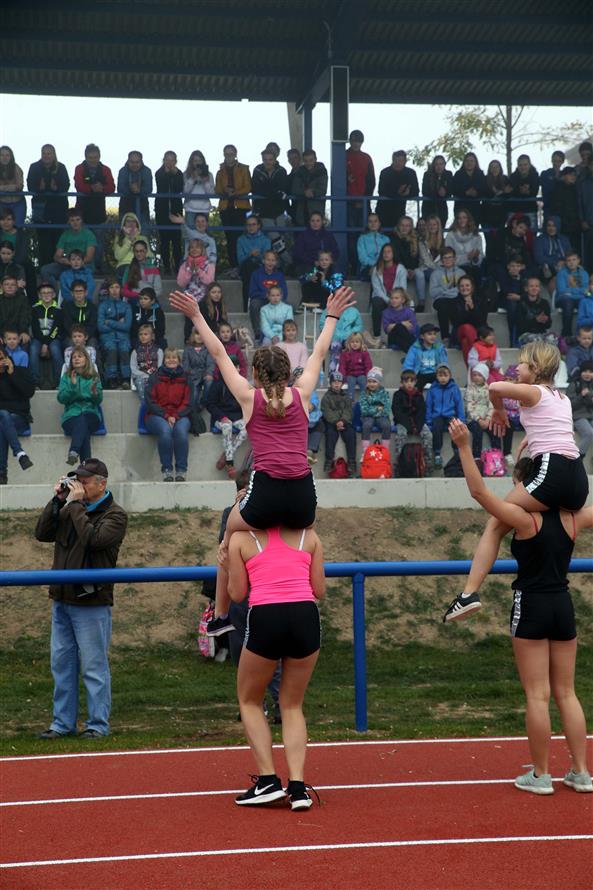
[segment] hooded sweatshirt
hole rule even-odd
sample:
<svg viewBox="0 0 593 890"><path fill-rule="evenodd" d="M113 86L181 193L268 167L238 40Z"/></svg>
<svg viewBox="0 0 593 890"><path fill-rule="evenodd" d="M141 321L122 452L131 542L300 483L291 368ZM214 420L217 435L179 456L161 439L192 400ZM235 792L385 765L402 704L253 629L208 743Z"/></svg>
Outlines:
<svg viewBox="0 0 593 890"><path fill-rule="evenodd" d="M114 256L116 260L116 264L118 268L123 265L129 265L134 257L133 250L133 244L137 241L142 241L146 244L147 250L147 256L152 257L153 255L147 236L139 231L137 235L131 241L127 236L124 230L124 226L129 219L134 220L140 229L140 221L135 213L127 213L123 216L120 228L120 233L115 239L113 245Z"/></svg>
<svg viewBox="0 0 593 890"><path fill-rule="evenodd" d="M567 252L571 249L570 241L567 236L561 234L561 221L559 216L549 215L544 220L542 233L537 236L534 245L534 258L539 267L546 265L553 271L557 263L564 260ZM549 220L555 223L557 231L556 235L552 236L546 233L546 227Z"/></svg>

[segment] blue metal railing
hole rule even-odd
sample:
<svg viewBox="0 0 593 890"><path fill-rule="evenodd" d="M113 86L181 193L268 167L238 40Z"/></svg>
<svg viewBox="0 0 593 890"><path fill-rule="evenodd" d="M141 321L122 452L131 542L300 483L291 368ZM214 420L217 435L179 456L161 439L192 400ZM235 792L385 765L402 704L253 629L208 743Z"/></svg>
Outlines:
<svg viewBox="0 0 593 890"><path fill-rule="evenodd" d="M467 575L472 564L467 560L452 561L364 562L325 563L325 577L351 577L353 594L353 636L355 703L355 729L360 732L366 732L368 728L367 704L366 650L365 595L365 577ZM13 586L36 586L49 584L120 583L206 580L216 578L216 568L212 566L185 566L175 567L128 568L81 570L47 570L0 572L0 587ZM571 560L569 571L573 573L593 573L593 558L580 558ZM491 574L516 574L517 566L515 560L497 560L492 567Z"/></svg>

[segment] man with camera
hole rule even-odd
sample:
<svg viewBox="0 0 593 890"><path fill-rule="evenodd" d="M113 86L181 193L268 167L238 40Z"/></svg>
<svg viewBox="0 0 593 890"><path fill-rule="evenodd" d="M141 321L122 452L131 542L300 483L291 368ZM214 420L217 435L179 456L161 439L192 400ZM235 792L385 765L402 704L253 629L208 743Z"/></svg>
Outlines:
<svg viewBox="0 0 593 890"><path fill-rule="evenodd" d="M54 680L54 704L52 725L38 737L45 739L54 739L77 734L79 672L82 676L87 696L87 721L78 738L93 739L108 735L111 704L111 681L108 655L111 633L113 594L113 584L51 584L48 593L52 600L51 667ZM90 457L55 484L53 497L44 509L36 525L35 536L38 541L54 542L53 570L115 568L120 547L126 534L127 514L114 500L107 488L108 471L103 461Z"/></svg>

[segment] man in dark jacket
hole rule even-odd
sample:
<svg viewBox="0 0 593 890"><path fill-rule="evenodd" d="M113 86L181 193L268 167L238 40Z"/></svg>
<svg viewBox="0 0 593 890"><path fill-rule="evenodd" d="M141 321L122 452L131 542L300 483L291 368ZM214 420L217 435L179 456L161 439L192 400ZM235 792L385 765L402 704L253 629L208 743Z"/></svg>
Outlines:
<svg viewBox="0 0 593 890"><path fill-rule="evenodd" d="M162 166L155 172L156 188L157 195L162 192L167 196L155 198L155 220L159 230L162 263L166 275L173 273L176 277L182 258L182 250L181 231L172 228L171 214L178 215L183 214L183 206L182 195L184 188L184 179L183 174L177 167L177 155L172 151L168 151L164 154Z"/></svg>
<svg viewBox="0 0 593 890"><path fill-rule="evenodd" d="M120 223L128 212L133 212L138 216L143 229L150 225L149 205L148 198L152 191L153 181L151 169L144 164L142 153L134 150L129 152L127 161L119 171L117 183L117 190L120 196L119 207Z"/></svg>
<svg viewBox="0 0 593 890"><path fill-rule="evenodd" d="M39 737L45 739L55 739L77 733L79 671L82 676L87 695L87 720L80 738L95 739L108 734L111 705L111 682L108 655L111 633L113 594L113 584L51 584L48 593L52 600L51 667L54 680L54 706L52 723ZM38 541L54 542L53 570L114 568L127 529L127 514L114 500L107 488L108 469L103 462L90 457L54 486L54 495L43 511L36 525L35 536Z"/></svg>
<svg viewBox="0 0 593 890"><path fill-rule="evenodd" d="M292 196L296 199L293 203L293 218L297 226L305 226L313 213L320 213L323 217L325 213L325 198L328 186L328 175L326 167L322 162L318 162L315 150L309 149L303 152L302 158L303 164L291 174L291 188Z"/></svg>
<svg viewBox="0 0 593 890"><path fill-rule="evenodd" d="M262 162L254 168L252 175L252 192L259 197L253 199L254 212L260 217L263 227L271 242L272 247L277 255L281 266L285 268L293 262L288 250L285 236L280 230L285 229L290 221L286 213L288 206L286 195L288 191L288 177L285 168L279 165L273 152L265 148L261 154Z"/></svg>
<svg viewBox="0 0 593 890"><path fill-rule="evenodd" d="M377 204L377 211L380 217L383 229L392 229L397 223L400 217L406 214L406 201L419 195L419 186L417 176L414 170L406 166L407 158L406 152L402 150L393 152L391 165L381 171L379 180L378 193L382 199Z"/></svg>

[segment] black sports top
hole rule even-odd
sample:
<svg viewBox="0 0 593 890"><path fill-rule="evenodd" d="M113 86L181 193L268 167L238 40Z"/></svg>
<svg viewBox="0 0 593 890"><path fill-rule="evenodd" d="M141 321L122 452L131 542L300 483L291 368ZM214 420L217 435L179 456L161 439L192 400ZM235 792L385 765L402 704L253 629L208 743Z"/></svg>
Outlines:
<svg viewBox="0 0 593 890"><path fill-rule="evenodd" d="M541 513L542 521L541 529L531 538L518 540L514 534L511 543L511 552L518 564L517 579L511 584L514 590L547 593L562 593L568 590L567 572L574 547L574 542L564 528L558 510L550 510Z"/></svg>

